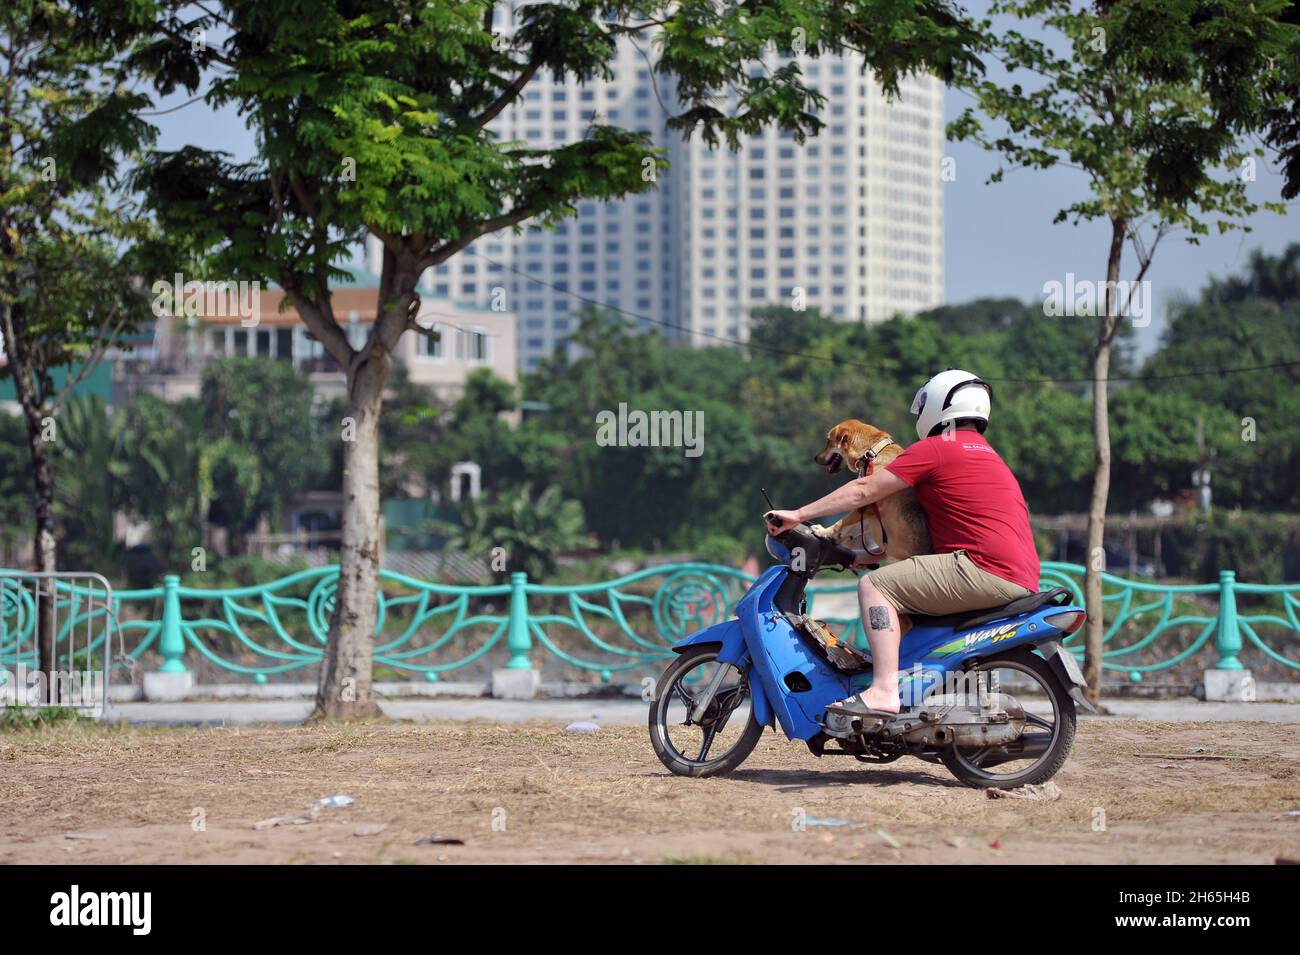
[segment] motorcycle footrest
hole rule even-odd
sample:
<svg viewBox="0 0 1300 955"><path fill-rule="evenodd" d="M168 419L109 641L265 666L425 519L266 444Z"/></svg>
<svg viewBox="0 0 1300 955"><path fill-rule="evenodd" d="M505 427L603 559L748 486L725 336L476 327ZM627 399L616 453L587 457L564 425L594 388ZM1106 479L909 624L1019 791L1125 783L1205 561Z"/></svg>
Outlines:
<svg viewBox="0 0 1300 955"><path fill-rule="evenodd" d="M915 718L915 714L906 710L897 715L888 717L876 716L860 716L827 709L822 725L828 735L840 738L849 738L864 735L873 735L889 731L901 720L910 721Z"/></svg>
<svg viewBox="0 0 1300 955"><path fill-rule="evenodd" d="M893 735L899 732L917 728L922 720L917 709L907 707L893 716L856 716L827 709L826 718L822 725L827 734L842 739L874 735Z"/></svg>

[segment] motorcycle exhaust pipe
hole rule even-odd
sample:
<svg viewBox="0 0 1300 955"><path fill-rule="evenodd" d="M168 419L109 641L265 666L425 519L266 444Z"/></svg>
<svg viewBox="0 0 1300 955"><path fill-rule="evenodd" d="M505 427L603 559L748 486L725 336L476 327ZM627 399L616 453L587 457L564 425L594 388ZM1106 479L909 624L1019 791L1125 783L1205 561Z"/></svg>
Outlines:
<svg viewBox="0 0 1300 955"><path fill-rule="evenodd" d="M980 767L984 768L1025 759L1037 759L1046 753L1050 744L1050 738L1039 738L1043 734L1036 734L1034 738L1020 740L1017 752L991 752L980 762Z"/></svg>

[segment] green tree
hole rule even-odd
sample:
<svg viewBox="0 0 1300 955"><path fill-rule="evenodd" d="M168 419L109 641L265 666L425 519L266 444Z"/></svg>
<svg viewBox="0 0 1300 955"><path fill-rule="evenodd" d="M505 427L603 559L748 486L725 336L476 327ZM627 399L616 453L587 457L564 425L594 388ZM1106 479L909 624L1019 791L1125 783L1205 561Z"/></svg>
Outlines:
<svg viewBox="0 0 1300 955"><path fill-rule="evenodd" d="M413 485L427 487L437 474L445 470L445 445L444 422L446 410L429 389L411 381L407 369L399 364L394 369L385 398L385 412L380 422L382 458L380 471L381 493L384 498L403 497ZM346 403L341 401L332 413L332 420L338 421L347 416Z"/></svg>
<svg viewBox="0 0 1300 955"><path fill-rule="evenodd" d="M397 342L416 325L418 279L481 236L531 220L546 227L572 215L581 199L611 199L652 189L666 156L644 133L593 122L573 141L546 150L504 140L487 128L542 71L591 83L609 76L620 38L656 38L657 72L673 82L680 109L669 121L671 128L735 147L741 136L777 125L801 141L822 126L815 113L824 101L792 62L766 72L749 67L774 47L787 52L806 41L813 53L858 49L889 91L904 72L927 67L948 75L970 67L974 35L948 0L864 0L830 4L816 0L764 0L735 7L702 0L607 5L578 0L518 6L513 34L493 34L495 5L489 2L398 3L370 0L315 4L307 17L294 0L229 0L181 24L169 15L157 19L158 42L183 59L194 25L225 36L202 53L223 66L208 101L236 105L258 135L258 159L245 165L194 148L159 157L142 176L158 216L171 233L196 237L218 276L276 280L324 349L346 370L354 439L344 446L344 521L339 584L316 712L331 718L374 714L370 645L376 619L379 542L379 421ZM330 285L348 248L368 233L384 246L376 320L363 347L353 347L331 308Z"/></svg>
<svg viewBox="0 0 1300 955"><path fill-rule="evenodd" d="M56 510L60 527L60 558L62 563L78 568L98 569L116 566L122 551L115 538L114 517L120 495L115 476L119 466L117 439L104 401L97 396L75 396L67 402L59 419L59 439L55 444L55 464L60 476L56 489Z"/></svg>
<svg viewBox="0 0 1300 955"><path fill-rule="evenodd" d="M227 358L209 364L204 370L200 389L203 440L211 446L212 521L230 531L233 553L245 553L244 538L262 519L275 523L294 497L313 484L327 463L320 460L317 449L325 443L313 411L314 394L310 379L287 362L263 358Z"/></svg>
<svg viewBox="0 0 1300 955"><path fill-rule="evenodd" d="M1293 54L1282 60L1282 72L1267 92L1271 105L1267 113L1268 121L1266 143L1278 152L1283 165L1284 182L1282 193L1285 199L1294 199L1300 195L1300 55ZM1293 26L1300 26L1300 4L1291 2L1280 15L1282 21ZM1237 65L1231 61L1231 49L1222 49L1221 55L1224 59L1222 74L1230 76Z"/></svg>
<svg viewBox="0 0 1300 955"><path fill-rule="evenodd" d="M736 401L755 369L732 348L692 348L668 344L655 332L634 332L622 321L590 313L572 337L577 355L557 354L524 382L526 395L549 410L526 423L519 436L523 470L558 482L567 495L582 499L591 528L605 543L638 547L691 547L710 534L735 535L738 527L758 527L755 517L762 505L753 468L761 461L765 478L787 487L777 474L792 474L801 485L816 479L816 471L808 466L821 423L804 420L807 451L796 463L782 439L792 426L788 409L779 433L766 433L754 420L752 403ZM671 411L703 418L703 454L688 458L683 447L605 447L596 442L598 413L616 413L623 403L629 411ZM550 447L551 453L532 453L537 447Z"/></svg>
<svg viewBox="0 0 1300 955"><path fill-rule="evenodd" d="M517 408L514 385L481 368L469 374L462 393L449 407L426 387L412 382L405 367L396 366L385 399L385 411L381 424L382 449L381 488L384 497L401 497L413 492L425 495L436 489L447 497L452 467L459 461L472 461L481 465L484 492L528 482L528 475L521 470L515 433L501 415Z"/></svg>
<svg viewBox="0 0 1300 955"><path fill-rule="evenodd" d="M0 375L12 378L27 432L37 571L57 570L55 480L50 445L57 440L57 415L75 383L95 366L107 346L141 314L143 298L133 286L128 242L136 224L131 204L114 195L120 160L147 141L151 129L134 114L146 101L126 88L131 50L98 34L77 3L64 0L11 0L0 7L0 123L4 144L0 152L0 328L6 360ZM37 645L41 670L54 671L56 614L52 598L42 598L37 609ZM66 372L65 380L57 380L56 369Z"/></svg>
<svg viewBox="0 0 1300 955"><path fill-rule="evenodd" d="M555 572L557 552L578 547L587 542L583 510L578 502L564 498L559 486L550 486L537 495L527 485L487 498L480 498L469 502L463 508L461 525L439 525L439 529L448 534L446 549L464 551L488 561L495 579L505 581L513 571L525 571L531 580L543 580Z"/></svg>
<svg viewBox="0 0 1300 955"><path fill-rule="evenodd" d="M1243 273L1210 282L1198 300L1185 302L1172 309L1158 349L1143 366L1141 389L1185 402L1186 414L1200 418L1208 455L1212 455L1214 500L1225 506L1293 510L1300 505L1300 374L1295 362L1300 353L1300 244L1292 244L1279 256L1253 252ZM1255 369L1233 374L1191 376L1187 373L1214 367Z"/></svg>
<svg viewBox="0 0 1300 955"><path fill-rule="evenodd" d="M1250 254L1245 273L1239 276L1230 276L1222 280L1212 279L1201 298L1208 305L1230 305L1254 301L1268 302L1282 308L1300 302L1300 242L1289 244L1281 255L1271 256L1257 249ZM1294 326L1290 326L1293 344L1298 335L1295 331Z"/></svg>
<svg viewBox="0 0 1300 955"><path fill-rule="evenodd" d="M1238 138L1265 125L1269 92L1282 72L1277 59L1299 50L1294 31L1276 19L1286 0L1227 9L1214 0L1169 0L1157 6L1142 0L1122 0L1083 7L1071 0L995 0L990 15L1031 22L1048 33L1052 41L1038 40L990 18L983 23L991 54L1005 66L1009 78L968 84L977 101L949 126L951 136L972 139L1001 155L1009 167L1040 169L1068 163L1087 176L1087 194L1057 210L1055 221L1103 221L1109 226L1104 285L1088 317L1093 318L1092 387L1095 458L1088 522L1088 554L1101 555L1111 476L1109 385L1112 346L1133 305L1133 291L1120 289L1125 244L1132 242L1137 266L1133 282L1142 283L1161 239L1182 230L1193 243L1213 225L1220 231L1238 228L1259 206L1250 200L1240 170L1250 157ZM1099 693L1104 630L1099 559L1090 559L1084 584L1088 614L1085 672L1093 697ZM1234 70L1225 75L1210 71L1206 48L1222 50L1234 46ZM993 120L997 129L985 129L976 110Z"/></svg>
<svg viewBox="0 0 1300 955"><path fill-rule="evenodd" d="M1032 512L1058 513L1077 511L1080 487L1085 485L1093 465L1089 404L1086 399L1063 388L1050 385L1038 385L1017 389L1006 394L999 387L994 414L989 427L990 439L1017 478Z"/></svg>
<svg viewBox="0 0 1300 955"><path fill-rule="evenodd" d="M1198 466L1198 424L1209 443L1212 454L1227 446L1229 440L1237 438L1234 416L1229 410L1184 393L1151 391L1138 385L1116 390L1113 400L1114 433L1113 462L1116 489L1110 508L1116 512L1139 508L1155 497L1169 497L1190 486L1190 476Z"/></svg>
<svg viewBox="0 0 1300 955"><path fill-rule="evenodd" d="M21 417L0 412L0 538L7 552L15 548L19 539L30 538L32 528L31 485L31 460L27 445L26 427Z"/></svg>
<svg viewBox="0 0 1300 955"><path fill-rule="evenodd" d="M196 398L171 403L148 393L135 396L122 411L115 425L120 438L121 458L117 470L123 490L122 501L128 512L149 523L153 548L165 568L189 567L194 547L205 546L204 528L213 496L212 457L221 450L212 448L202 437L202 406Z"/></svg>
<svg viewBox="0 0 1300 955"><path fill-rule="evenodd" d="M443 459L437 478L440 487L447 485L451 466L460 461L472 461L480 465L483 493L494 493L507 487L529 482L525 459L531 450L517 436L503 416L518 409L517 387L484 369L478 369L467 378L464 391L452 408L441 449Z"/></svg>

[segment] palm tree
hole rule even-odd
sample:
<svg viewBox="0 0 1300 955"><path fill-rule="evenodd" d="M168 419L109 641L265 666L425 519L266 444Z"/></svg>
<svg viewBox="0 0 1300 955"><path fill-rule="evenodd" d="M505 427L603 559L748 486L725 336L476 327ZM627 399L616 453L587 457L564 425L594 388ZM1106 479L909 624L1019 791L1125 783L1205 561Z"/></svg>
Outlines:
<svg viewBox="0 0 1300 955"><path fill-rule="evenodd" d="M204 527L213 493L212 462L201 435L201 408L194 398L171 403L150 394L140 394L128 404L118 422L123 443L122 470L125 505L137 517L149 523L152 547L165 566L174 570L188 563L193 548L204 544Z"/></svg>
<svg viewBox="0 0 1300 955"><path fill-rule="evenodd" d="M103 570L116 565L121 549L115 540L113 522L116 500L115 476L120 463L114 460L117 440L104 402L99 396L74 396L69 399L60 412L54 460L59 479L55 486L55 506L62 527L60 564L76 570Z"/></svg>

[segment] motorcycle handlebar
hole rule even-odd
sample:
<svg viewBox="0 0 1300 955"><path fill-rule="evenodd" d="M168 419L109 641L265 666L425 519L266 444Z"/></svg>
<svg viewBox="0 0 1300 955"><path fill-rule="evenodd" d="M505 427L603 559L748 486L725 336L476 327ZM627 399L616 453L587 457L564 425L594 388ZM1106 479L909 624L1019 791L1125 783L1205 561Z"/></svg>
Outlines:
<svg viewBox="0 0 1300 955"><path fill-rule="evenodd" d="M836 543L832 542L832 553L835 559L834 562L840 564L843 569L851 569L856 562L857 556L853 551Z"/></svg>
<svg viewBox="0 0 1300 955"><path fill-rule="evenodd" d="M775 538L791 553L801 550L811 559L807 562L806 572L810 576L828 564L839 564L843 570L853 567L856 557L854 552L830 539L819 536L812 531L810 526L805 523L788 530Z"/></svg>

